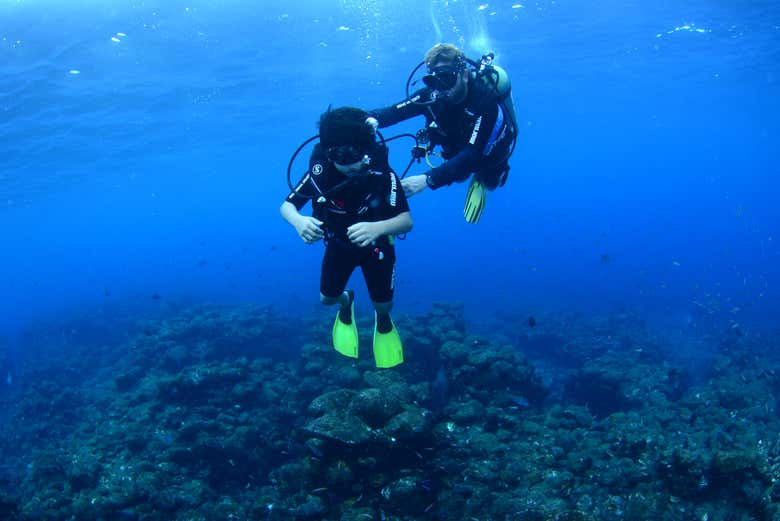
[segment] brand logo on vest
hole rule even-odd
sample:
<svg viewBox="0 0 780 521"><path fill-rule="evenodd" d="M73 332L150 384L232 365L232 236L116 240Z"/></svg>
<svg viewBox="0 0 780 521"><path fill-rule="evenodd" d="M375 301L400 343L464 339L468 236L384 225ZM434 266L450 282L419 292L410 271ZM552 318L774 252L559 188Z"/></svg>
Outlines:
<svg viewBox="0 0 780 521"><path fill-rule="evenodd" d="M473 145L475 144L478 136L481 124L482 119L481 115L476 121L469 142L472 146Z"/></svg>
<svg viewBox="0 0 780 521"><path fill-rule="evenodd" d="M392 207L396 207L397 195L397 189L396 176L391 173L391 183L390 198L389 202Z"/></svg>
<svg viewBox="0 0 780 521"><path fill-rule="evenodd" d="M312 166L312 173L315 175L320 175L323 171L323 166L319 163L317 163Z"/></svg>

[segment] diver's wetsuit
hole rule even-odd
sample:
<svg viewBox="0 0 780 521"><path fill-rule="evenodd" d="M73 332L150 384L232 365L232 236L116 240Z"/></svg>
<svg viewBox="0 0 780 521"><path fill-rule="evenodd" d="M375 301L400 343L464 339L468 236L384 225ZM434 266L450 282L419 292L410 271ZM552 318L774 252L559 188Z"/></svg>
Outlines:
<svg viewBox="0 0 780 521"><path fill-rule="evenodd" d="M466 99L457 106L440 97L432 105L421 105L433 99L434 91L426 87L415 92L411 98L395 105L370 111L371 115L377 119L380 127L386 127L419 115L425 115L426 125L432 145L441 145L445 163L426 172L428 186L433 189L467 179L473 172L489 190L504 185L509 170L508 157L517 128L508 110L503 107L493 88L475 77L470 77Z"/></svg>
<svg viewBox="0 0 780 521"><path fill-rule="evenodd" d="M373 222L389 219L410 210L398 178L388 165L386 148L377 143L368 153L371 160L366 174L350 178L339 172L325 156L319 143L315 147L310 159L309 170L286 199L299 210L311 199L313 207L313 216L324 222L322 227L325 233L326 250L322 262L320 292L327 297L336 298L342 294L354 269L360 265L372 302L383 303L392 300L394 291L393 282L395 250L390 237L382 236L373 244L362 248L353 244L347 236L347 227L359 222Z"/></svg>

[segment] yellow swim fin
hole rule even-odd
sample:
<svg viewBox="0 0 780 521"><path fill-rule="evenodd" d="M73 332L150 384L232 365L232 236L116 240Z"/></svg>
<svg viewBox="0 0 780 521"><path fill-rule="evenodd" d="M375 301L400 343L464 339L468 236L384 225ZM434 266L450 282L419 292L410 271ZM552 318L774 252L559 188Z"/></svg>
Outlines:
<svg viewBox="0 0 780 521"><path fill-rule="evenodd" d="M486 202L487 190L483 184L474 177L472 177L468 191L466 201L464 208L464 217L467 222L474 224L478 223L482 214Z"/></svg>
<svg viewBox="0 0 780 521"><path fill-rule="evenodd" d="M342 317L342 311L338 311L334 324L332 334L333 344L336 351L346 356L353 358L358 358L358 332L356 324L355 308L354 303L354 290L347 290L350 297L350 313L349 317ZM349 325L345 322L349 318Z"/></svg>
<svg viewBox="0 0 780 521"><path fill-rule="evenodd" d="M373 350L375 359L376 367L381 368L389 368L403 363L403 352L401 339L392 321L388 315L387 319L390 323L390 330L384 333L379 333L379 317L375 315L375 324L373 342Z"/></svg>

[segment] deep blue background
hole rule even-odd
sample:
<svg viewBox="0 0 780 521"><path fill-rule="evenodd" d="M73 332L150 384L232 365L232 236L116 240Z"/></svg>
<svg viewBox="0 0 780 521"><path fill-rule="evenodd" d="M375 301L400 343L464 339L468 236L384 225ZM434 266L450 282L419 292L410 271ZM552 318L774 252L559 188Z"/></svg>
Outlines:
<svg viewBox="0 0 780 521"><path fill-rule="evenodd" d="M626 308L671 325L772 327L780 309L778 161L780 46L780 7L773 1L595 2L580 0L480 4L472 1L208 2L0 2L0 336L13 336L33 321L77 314L100 316L160 308L179 300L272 303L282 310L316 310L321 245L306 247L277 214L286 192L285 167L297 144L316 133L315 120L329 104L371 108L401 100L407 75L437 40L459 44L473 58L490 49L510 75L522 130L507 186L491 195L482 221L475 227L462 219L465 184L422 194L410 200L416 228L399 247L396 311L417 313L440 299L463 300L474 323L504 310L519 314L577 310L591 313ZM406 163L411 142L399 140L390 156L399 171ZM357 281L360 314L369 311L362 281ZM415 131L421 122L398 126L398 131Z"/></svg>

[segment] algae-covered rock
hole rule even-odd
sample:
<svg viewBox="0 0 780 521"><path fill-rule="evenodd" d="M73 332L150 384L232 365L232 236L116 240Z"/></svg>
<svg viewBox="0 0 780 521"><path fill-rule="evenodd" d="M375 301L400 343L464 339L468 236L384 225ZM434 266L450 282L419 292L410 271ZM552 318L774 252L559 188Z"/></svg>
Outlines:
<svg viewBox="0 0 780 521"><path fill-rule="evenodd" d="M586 513L579 510L566 510L555 515L554 521L590 521L591 518Z"/></svg>
<svg viewBox="0 0 780 521"><path fill-rule="evenodd" d="M353 507L342 513L342 514L338 521L381 521L381 514L375 511L375 509L367 507Z"/></svg>
<svg viewBox="0 0 780 521"><path fill-rule="evenodd" d="M413 476L405 476L391 482L381 489L381 495L384 500L382 504L384 508L391 512L405 512L418 514L422 513L429 503L430 497L429 490L425 487L420 478Z"/></svg>
<svg viewBox="0 0 780 521"><path fill-rule="evenodd" d="M414 440L424 441L431 438L431 430L433 425L431 413L425 409L419 407L411 406L404 411L393 417L386 425L384 429L388 435L401 442L408 442Z"/></svg>
<svg viewBox="0 0 780 521"><path fill-rule="evenodd" d="M589 428L593 422L593 418L591 413L587 407L581 406L571 405L562 410L560 416L571 422L571 427L585 428Z"/></svg>
<svg viewBox="0 0 780 521"><path fill-rule="evenodd" d="M686 497L695 497L707 486L708 464L705 458L704 454L681 448L677 448L664 456L658 465L658 472L666 487L673 494Z"/></svg>
<svg viewBox="0 0 780 521"><path fill-rule="evenodd" d="M470 400L464 403L457 404L451 416L452 420L461 425L469 425L480 421L484 418L485 412L484 406L476 400Z"/></svg>
<svg viewBox="0 0 780 521"><path fill-rule="evenodd" d="M329 465L325 473L325 482L330 488L338 490L349 490L353 484L354 480L354 474L350 466L346 461L340 459Z"/></svg>
<svg viewBox="0 0 780 521"><path fill-rule="evenodd" d="M99 462L95 459L89 458L83 458L71 464L67 471L67 480L70 485L73 492L79 492L84 489L95 487L98 481L101 467Z"/></svg>
<svg viewBox="0 0 780 521"><path fill-rule="evenodd" d="M723 496L730 496L749 505L760 505L768 501L767 493L768 489L776 477L768 475L766 466L761 463L760 457L755 451L749 450L733 451L718 451L712 459L711 468L712 483L711 487L716 490Z"/></svg>
<svg viewBox="0 0 780 521"><path fill-rule="evenodd" d="M338 389L321 395L314 399L308 407L308 412L313 415L319 415L335 411L345 411L356 393L348 389Z"/></svg>
<svg viewBox="0 0 780 521"><path fill-rule="evenodd" d="M334 369L333 382L337 385L343 387L354 387L360 384L361 378L360 373L356 367L352 365L342 365Z"/></svg>
<svg viewBox="0 0 780 521"><path fill-rule="evenodd" d="M323 515L327 513L327 508L320 497L313 495L308 495L303 503L296 507L293 512L295 519L321 519Z"/></svg>
<svg viewBox="0 0 780 521"><path fill-rule="evenodd" d="M381 427L392 417L397 414L402 410L403 404L400 398L394 394L382 390L377 388L369 388L359 392L353 397L348 406L348 412L358 416L372 427Z"/></svg>
<svg viewBox="0 0 780 521"><path fill-rule="evenodd" d="M349 445L359 445L368 442L371 438L372 429L364 422L359 418L353 415L341 413L328 413L311 421L304 427L305 432L313 436L342 443Z"/></svg>

